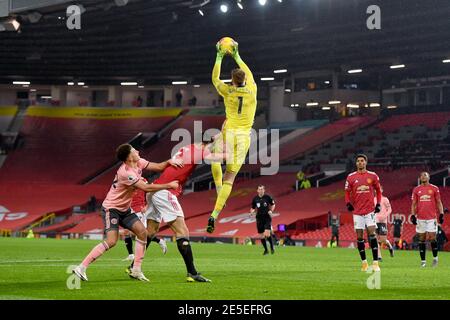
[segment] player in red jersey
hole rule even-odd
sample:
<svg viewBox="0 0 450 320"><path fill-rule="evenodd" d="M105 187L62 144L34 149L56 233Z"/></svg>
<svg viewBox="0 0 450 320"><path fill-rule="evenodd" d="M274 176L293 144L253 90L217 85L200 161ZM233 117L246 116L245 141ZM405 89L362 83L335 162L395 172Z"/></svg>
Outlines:
<svg viewBox="0 0 450 320"><path fill-rule="evenodd" d="M141 270L141 266L145 253L145 248L147 237L147 230L137 216L131 212L130 204L134 193L136 189L140 189L146 192L151 192L166 189L178 189L178 182L174 181L164 184L145 184L141 179L143 170L155 171L159 172L170 166L183 167L181 160L170 160L160 163L152 163L144 159L140 158L138 151L133 148L130 144L121 144L116 151L116 156L122 163L118 170L112 185L102 205L102 215L105 227L106 240L95 246L82 262L80 265L72 270L78 277L84 281L88 281L86 270L88 266L116 244L119 236L119 225L132 231L137 236L136 245L136 253L134 262L134 266L130 273L130 277L143 281L148 281Z"/></svg>
<svg viewBox="0 0 450 320"><path fill-rule="evenodd" d="M195 169L197 165L202 163L202 160L215 161L220 161L226 158L226 153L211 153L212 144L200 143L195 143L182 148L171 158L175 161L181 161L184 165L182 168L168 167L164 170L159 178L153 182L157 184L163 184L167 181L171 181L175 180L179 182L178 188L169 190L163 190L147 193L148 210L144 213L147 217L147 230L150 237L157 233L162 220L169 225L176 237L178 249L184 260L187 270L187 282L210 282L210 280L204 277L196 270L189 238L189 231L184 219L184 214L177 197L183 193L183 187L186 182Z"/></svg>
<svg viewBox="0 0 450 320"><path fill-rule="evenodd" d="M414 225L416 225L416 231L419 235L419 248L421 260L421 267L426 267L426 240L430 241L433 255L433 267L437 266L438 262L438 247L436 239L437 227L437 222L436 215L439 210L439 222L441 225L444 221L444 211L440 196L440 192L438 187L429 183L430 177L429 172L422 172L419 177L420 181L420 185L414 188L412 195L411 220Z"/></svg>
<svg viewBox="0 0 450 320"><path fill-rule="evenodd" d="M356 163L357 171L348 175L345 185L345 200L347 208L353 215L354 226L357 236L357 246L362 262L362 271L367 271L368 267L368 263L366 259L364 236L364 231L367 227L368 236L373 256L373 271L380 271L378 260L378 243L376 235L376 227L375 216L381 209L381 204L382 194L380 186L379 178L377 174L366 169L368 160L367 156L363 154L356 155ZM374 202L374 191L376 191L376 205Z"/></svg>
<svg viewBox="0 0 450 320"><path fill-rule="evenodd" d="M130 205L132 212L136 214L145 227L147 226L147 222L144 213L146 210L147 205L146 200L146 195L143 190L137 189L134 194ZM122 261L134 261L133 244L133 238L134 234L130 231L126 229L123 230L124 240L128 253L128 257ZM152 238L147 237L146 251L151 242L156 242L160 247L163 253L166 254L167 248L166 241L155 236ZM149 183L145 178L141 178L144 183Z"/></svg>

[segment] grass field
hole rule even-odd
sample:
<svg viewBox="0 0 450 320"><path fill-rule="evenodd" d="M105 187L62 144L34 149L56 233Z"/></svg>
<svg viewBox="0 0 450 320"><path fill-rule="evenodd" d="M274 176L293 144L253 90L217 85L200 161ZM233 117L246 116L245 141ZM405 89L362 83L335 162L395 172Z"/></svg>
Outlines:
<svg viewBox="0 0 450 320"><path fill-rule="evenodd" d="M88 268L89 282L82 282L80 290L69 290L66 285L68 265L78 264L98 241L83 240L26 239L0 238L0 299L162 299L166 300L189 299L392 299L450 299L450 253L440 252L440 263L438 268L431 268L431 252L427 250L428 267L420 270L418 252L400 251L392 258L384 251L384 260L381 264L381 290L369 290L365 284L370 275L360 271L360 262L356 249L334 248L279 247L275 255L262 256L261 246L248 246L225 244L206 244L192 243L197 269L211 279L213 283L185 283L185 266L175 244L170 243L167 255L163 256L158 246L152 243L144 261L143 270L151 282L145 283L130 279L125 273L126 262L121 261L127 254L122 241ZM372 253L367 251L369 258Z"/></svg>

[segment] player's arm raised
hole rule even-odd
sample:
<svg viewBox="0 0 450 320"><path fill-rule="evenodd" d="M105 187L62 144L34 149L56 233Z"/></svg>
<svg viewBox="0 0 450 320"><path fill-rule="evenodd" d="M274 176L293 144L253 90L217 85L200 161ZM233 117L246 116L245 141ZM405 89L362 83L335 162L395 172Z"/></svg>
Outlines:
<svg viewBox="0 0 450 320"><path fill-rule="evenodd" d="M170 165L175 167L179 167L180 168L184 166L183 161L182 161L178 159L169 159L169 160L162 162L159 163L149 162L146 168L146 170L157 172L160 172Z"/></svg>
<svg viewBox="0 0 450 320"><path fill-rule="evenodd" d="M246 76L246 82L247 84L256 85L253 74L250 69L247 65L242 59L239 54L238 47L237 43L232 53L232 56L238 65L240 69L241 69L245 72Z"/></svg>
<svg viewBox="0 0 450 320"><path fill-rule="evenodd" d="M178 181L173 181L169 183L163 184L150 184L146 183L141 180L140 180L134 184L135 187L146 192L155 192L160 190L171 189L177 189L179 185Z"/></svg>
<svg viewBox="0 0 450 320"><path fill-rule="evenodd" d="M224 54L217 50L217 53L215 62L212 73L212 82L217 91L220 95L224 97L228 91L228 87L224 82L220 80L221 66L224 55Z"/></svg>

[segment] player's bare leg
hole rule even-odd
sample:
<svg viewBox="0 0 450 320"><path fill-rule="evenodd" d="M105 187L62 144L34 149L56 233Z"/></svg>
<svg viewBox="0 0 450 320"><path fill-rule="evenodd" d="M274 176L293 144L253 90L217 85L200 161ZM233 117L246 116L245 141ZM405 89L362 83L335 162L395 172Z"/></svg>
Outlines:
<svg viewBox="0 0 450 320"><path fill-rule="evenodd" d="M136 235L136 239L135 258L133 263L133 267L130 274L130 277L143 281L149 281L142 272L141 267L145 255L147 240L147 231L145 227L142 222L139 220L132 225L131 231Z"/></svg>
<svg viewBox="0 0 450 320"><path fill-rule="evenodd" d="M428 241L430 241L431 249L432 249L433 259L432 267L436 267L438 264L438 245L436 239L436 233L434 232L428 232L427 235Z"/></svg>
<svg viewBox="0 0 450 320"><path fill-rule="evenodd" d="M392 257L394 256L393 249L392 245L391 244L387 238L388 237L384 235L380 235L379 234L378 239L379 244L378 257L380 261L382 257L381 254L381 245L384 244L388 247L390 254L391 258Z"/></svg>
<svg viewBox="0 0 450 320"><path fill-rule="evenodd" d="M147 242L145 248L146 249L147 249L150 243L150 240L158 233L160 224L154 220L148 219L147 222L147 229L146 227L147 233ZM130 274L134 266L134 261L133 261L126 271L129 275Z"/></svg>
<svg viewBox="0 0 450 320"><path fill-rule="evenodd" d="M419 233L419 251L421 259L421 267L426 267L426 233Z"/></svg>
<svg viewBox="0 0 450 320"><path fill-rule="evenodd" d="M90 264L96 260L108 250L115 246L118 240L119 234L118 230L109 230L106 234L106 240L95 246L82 262L82 263L73 270L73 273L77 275L81 279L84 281L89 281L86 274L86 270Z"/></svg>
<svg viewBox="0 0 450 320"><path fill-rule="evenodd" d="M186 225L183 217L178 217L173 221L168 223L175 235L177 240L177 246L179 251L182 256L186 266L187 272L187 282L210 282L212 281L204 277L199 273L197 271L194 265L194 260L190 243L189 238L189 231Z"/></svg>
<svg viewBox="0 0 450 320"><path fill-rule="evenodd" d="M167 245L165 240L161 238L161 239L156 236L159 231L160 224L156 221L149 219L147 221L147 230L148 234L147 243L147 249L151 242L156 242L160 247L164 255L167 253Z"/></svg>
<svg viewBox="0 0 450 320"><path fill-rule="evenodd" d="M209 233L213 232L215 228L215 221L219 215L223 208L231 192L233 184L237 174L237 172L232 172L227 170L224 175L223 179L223 183L217 198L214 210L209 218L207 227L206 231Z"/></svg>

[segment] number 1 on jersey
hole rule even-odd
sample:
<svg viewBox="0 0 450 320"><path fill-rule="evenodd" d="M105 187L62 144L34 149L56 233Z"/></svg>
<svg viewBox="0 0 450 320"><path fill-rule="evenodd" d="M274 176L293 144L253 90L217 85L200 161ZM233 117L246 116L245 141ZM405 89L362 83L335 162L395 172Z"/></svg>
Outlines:
<svg viewBox="0 0 450 320"><path fill-rule="evenodd" d="M238 97L239 101L238 112L238 114L241 114L242 112L243 101L243 97Z"/></svg>

